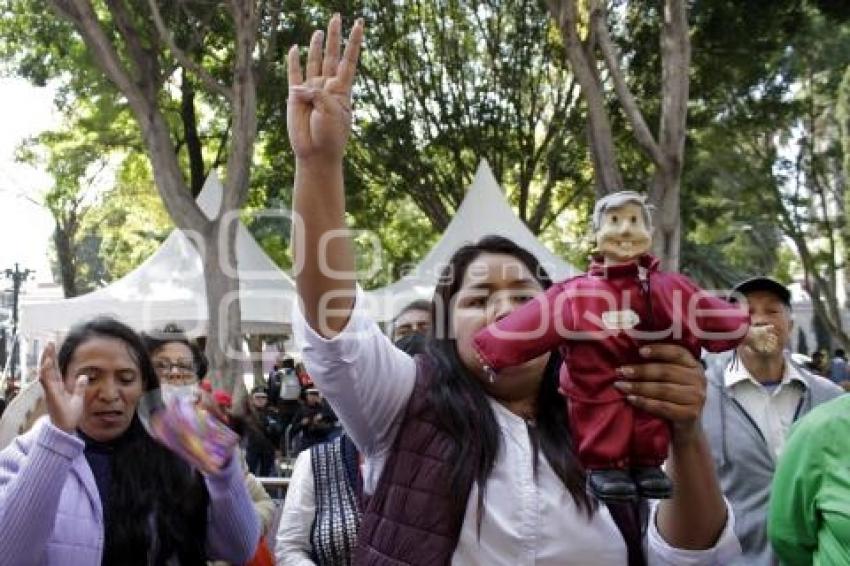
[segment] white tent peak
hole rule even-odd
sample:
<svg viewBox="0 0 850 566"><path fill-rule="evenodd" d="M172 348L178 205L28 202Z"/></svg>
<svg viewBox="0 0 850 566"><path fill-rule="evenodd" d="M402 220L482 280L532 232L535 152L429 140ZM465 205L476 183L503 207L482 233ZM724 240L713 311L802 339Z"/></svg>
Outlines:
<svg viewBox="0 0 850 566"><path fill-rule="evenodd" d="M486 159L480 159L476 172L463 200L457 211L453 221L468 214L467 209L471 208L474 210L488 203L492 206L507 210L513 218L521 223L512 210L506 199L506 195L499 184Z"/></svg>
<svg viewBox="0 0 850 566"><path fill-rule="evenodd" d="M451 257L461 246L475 242L488 235L499 235L507 238L533 253L554 280L560 280L576 275L581 272L553 253L541 243L513 211L486 160L482 159L465 197L441 238L412 272L396 282L367 294L371 310L382 320L389 320L401 309L414 300L431 297L435 283Z"/></svg>
<svg viewBox="0 0 850 566"><path fill-rule="evenodd" d="M52 301L24 303L22 309L21 332L26 335L64 333L74 324L100 314L113 315L138 330L148 330L160 327L169 322L178 322L192 334L204 334L208 320L203 263L195 245L217 245L217 242L193 242L189 234L176 228L155 252L134 270L108 286L75 298ZM289 326L294 288L293 280L271 260L243 224L239 222L236 235L237 272L240 280L240 293L243 327L244 333L284 333ZM207 179L197 202L208 216L220 208L224 188L213 171ZM216 270L233 269L225 264L206 267Z"/></svg>

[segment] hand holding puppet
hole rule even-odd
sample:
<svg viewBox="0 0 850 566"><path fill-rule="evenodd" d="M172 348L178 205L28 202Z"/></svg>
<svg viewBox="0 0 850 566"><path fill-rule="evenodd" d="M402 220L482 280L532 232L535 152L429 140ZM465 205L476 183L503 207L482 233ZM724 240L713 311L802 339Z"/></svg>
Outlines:
<svg viewBox="0 0 850 566"><path fill-rule="evenodd" d="M698 360L703 348L714 353L735 348L748 332L749 316L744 310L701 289L685 276L659 270L659 260L649 253L651 242L651 215L642 195L626 190L598 200L592 216L597 248L588 273L555 284L544 293L478 333L474 341L482 363L495 380L502 369L521 364L558 348L563 360L559 386L566 397L568 417L578 456L587 471L589 488L600 500L629 501L637 497L664 498L671 496L672 484L660 467L668 455L670 436L669 422L631 405L613 383L627 379L618 373L618 368L647 362L638 353L642 346L655 343L672 343L685 347Z"/></svg>

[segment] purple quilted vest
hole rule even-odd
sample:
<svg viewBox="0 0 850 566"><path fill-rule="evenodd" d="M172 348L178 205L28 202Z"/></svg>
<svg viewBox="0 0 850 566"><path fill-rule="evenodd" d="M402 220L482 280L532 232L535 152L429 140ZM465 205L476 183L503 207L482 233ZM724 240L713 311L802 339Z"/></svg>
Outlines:
<svg viewBox="0 0 850 566"><path fill-rule="evenodd" d="M428 386L432 378L430 365L424 356L417 356L417 376L415 386L391 454L388 459L374 494L366 500L359 533L358 549L353 564L371 566L400 564L430 566L448 565L457 545L468 498L453 498L451 486L450 438L438 428L428 395ZM463 478L464 492L468 493L472 486L474 470L470 469L468 476Z"/></svg>
<svg viewBox="0 0 850 566"><path fill-rule="evenodd" d="M467 503L468 497L456 498L451 493L451 440L437 425L428 390L433 378L433 369L426 357L420 355L416 357L417 367L416 382L394 445L373 496L364 498L362 519L353 564L357 566L449 566L459 538ZM608 507L627 544L630 566L644 566L645 560L642 549L642 541L646 523L645 505L609 505ZM469 494L475 474L474 466L469 466L467 475L462 478L463 493ZM470 438L468 442L477 442L477 438Z"/></svg>

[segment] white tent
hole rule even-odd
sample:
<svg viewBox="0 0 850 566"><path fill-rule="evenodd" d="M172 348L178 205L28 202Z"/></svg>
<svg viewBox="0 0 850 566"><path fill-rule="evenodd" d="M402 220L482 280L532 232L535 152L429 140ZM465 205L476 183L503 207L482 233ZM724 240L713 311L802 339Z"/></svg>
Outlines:
<svg viewBox="0 0 850 566"><path fill-rule="evenodd" d="M82 296L66 300L22 303L21 333L26 337L63 333L75 323L98 314L111 314L140 330L156 328L172 321L180 323L190 334L205 334L207 311L202 262L190 239L180 230L174 230L158 251L135 270L107 287ZM578 270L548 250L513 212L486 161L482 161L464 199L442 237L412 272L393 284L366 293L368 308L377 320L388 321L402 308L415 299L430 298L439 275L453 253L462 245L476 241L485 235L498 234L511 239L534 254L556 281L577 274ZM245 333L284 333L289 326L294 295L294 282L272 262L240 222L237 234L237 254L243 326ZM219 210L223 188L213 172L198 198L198 203L210 218Z"/></svg>
<svg viewBox="0 0 850 566"><path fill-rule="evenodd" d="M48 336L64 333L75 323L100 314L113 315L138 330L156 329L169 322L179 322L191 335L205 334L207 315L206 296L202 260L190 238L181 230L175 229L157 251L136 269L109 286L75 298L22 304L21 333L27 337ZM240 222L237 231L236 243L243 331L247 333L285 333L289 327L294 288L291 278L277 267ZM199 207L211 218L220 210L223 188L214 171L208 178L198 200ZM221 270L222 266L209 266Z"/></svg>
<svg viewBox="0 0 850 566"><path fill-rule="evenodd" d="M378 320L391 320L404 306L417 299L430 299L438 277L455 251L463 245L474 242L486 235L498 235L506 237L533 253L554 280L560 280L576 275L581 272L554 254L542 244L512 210L486 161L482 160L471 185L465 197L442 237L412 272L395 283L366 293L366 297L369 309Z"/></svg>
<svg viewBox="0 0 850 566"><path fill-rule="evenodd" d="M41 415L46 414L46 405L44 401L43 388L37 380L22 387L20 391L9 403L0 419L0 450L4 449L17 436L27 431Z"/></svg>

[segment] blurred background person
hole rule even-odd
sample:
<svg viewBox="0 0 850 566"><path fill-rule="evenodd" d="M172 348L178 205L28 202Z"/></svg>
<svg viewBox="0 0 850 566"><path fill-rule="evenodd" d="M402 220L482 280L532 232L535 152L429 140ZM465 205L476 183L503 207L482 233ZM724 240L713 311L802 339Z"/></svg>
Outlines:
<svg viewBox="0 0 850 566"><path fill-rule="evenodd" d="M431 301L422 299L414 301L404 307L396 316L392 321L389 335L392 342L394 343L400 339L413 334L427 335L431 327L431 320L430 316L431 306Z"/></svg>
<svg viewBox="0 0 850 566"><path fill-rule="evenodd" d="M806 369L815 374L821 376L825 376L825 357L823 352L817 349L812 355L810 361L805 364Z"/></svg>
<svg viewBox="0 0 850 566"><path fill-rule="evenodd" d="M160 381L163 400L184 397L197 402L203 400L208 407L212 402L218 411L214 413L227 424L231 426L232 395L221 389L213 390L209 380L203 379L209 369L206 357L198 345L188 337L180 327L175 324L168 324L161 330L141 335L151 358ZM264 536L271 525L275 511L275 503L257 478L249 470L240 452L239 459L244 477L244 482L261 525L261 532ZM268 544L261 539L256 553L269 554Z"/></svg>
<svg viewBox="0 0 850 566"><path fill-rule="evenodd" d="M275 408L269 406L267 389L261 386L252 389L250 394L244 401L243 411L238 417L233 415L234 429L243 436L246 454L247 465L251 473L259 477L269 477L275 475L275 464L276 450L280 443L284 427Z"/></svg>
<svg viewBox="0 0 850 566"><path fill-rule="evenodd" d="M358 504L358 495L362 490L362 479L360 469L360 456L352 440L344 433L332 441L317 444L299 454L294 466L277 531L275 551L278 566L308 566L314 564L325 566L349 565L356 547L361 514ZM407 341L403 350L411 356L424 353L425 343L423 339ZM420 335L415 333L398 341L403 341L407 338Z"/></svg>
<svg viewBox="0 0 850 566"><path fill-rule="evenodd" d="M340 432L337 423L337 417L317 388L306 389L304 402L296 413L293 419L293 432L296 436L297 453L305 450L316 444L330 440L334 434Z"/></svg>
<svg viewBox="0 0 850 566"><path fill-rule="evenodd" d="M848 379L847 359L844 349L839 348L834 351L834 357L830 360L826 377L835 383L840 384Z"/></svg>
<svg viewBox="0 0 850 566"><path fill-rule="evenodd" d="M314 385L313 381L306 369L305 365L301 362L297 362L295 366L295 372L301 386L302 390L313 387Z"/></svg>
<svg viewBox="0 0 850 566"><path fill-rule="evenodd" d="M218 408L226 423L230 424L231 420L232 400L232 396L227 392L221 389L217 389L212 392L212 398L215 404Z"/></svg>
<svg viewBox="0 0 850 566"><path fill-rule="evenodd" d="M278 400L276 404L279 418L285 433L292 424L301 404L302 385L296 371L296 363L292 357L283 357L276 377L278 389ZM291 446L285 446L287 439L291 439L292 428L289 428L290 435L283 434L280 447L284 455L289 455Z"/></svg>
<svg viewBox="0 0 850 566"><path fill-rule="evenodd" d="M163 401L167 404L174 399L180 397L195 401L199 400L201 394L200 381L207 374L208 366L205 356L199 347L175 324L168 324L162 330L141 334L160 382L160 388Z"/></svg>
<svg viewBox="0 0 850 566"><path fill-rule="evenodd" d="M772 545L782 564L791 566L806 565L850 565L850 458L850 395L845 395L816 408L796 425L789 438L784 454L778 463L772 486L768 524L768 534Z"/></svg>

